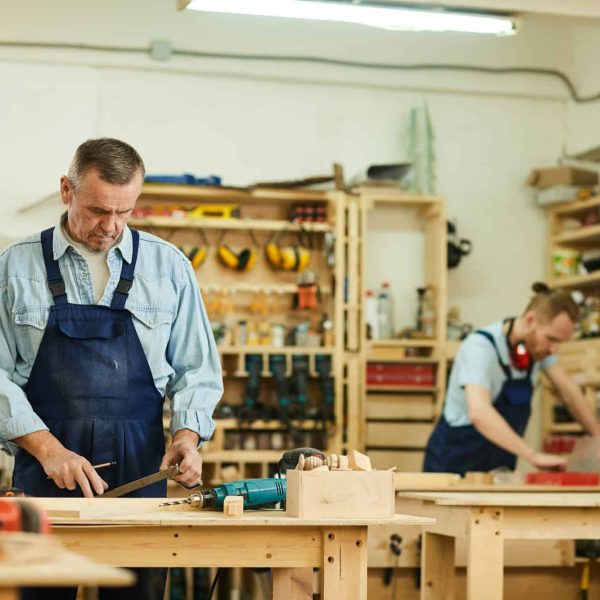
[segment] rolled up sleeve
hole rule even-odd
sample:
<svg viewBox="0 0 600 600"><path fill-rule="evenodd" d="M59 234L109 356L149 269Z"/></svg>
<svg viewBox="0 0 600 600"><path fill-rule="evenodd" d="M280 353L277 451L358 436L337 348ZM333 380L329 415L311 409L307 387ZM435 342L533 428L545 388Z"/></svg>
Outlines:
<svg viewBox="0 0 600 600"><path fill-rule="evenodd" d="M172 410L170 429L172 435L182 429L189 429L198 433L201 442L210 439L215 427L212 414L223 393L223 382L219 356L208 317L192 270L189 265L179 293L178 310L172 325L171 335L167 348L167 359L173 371L167 386L167 394L171 398Z"/></svg>
<svg viewBox="0 0 600 600"><path fill-rule="evenodd" d="M49 429L33 410L24 392L13 380L17 356L14 326L10 318L5 283L0 282L0 288L2 292L2 301L0 305L0 450L10 455L15 455L19 451L19 446L10 440L41 430Z"/></svg>

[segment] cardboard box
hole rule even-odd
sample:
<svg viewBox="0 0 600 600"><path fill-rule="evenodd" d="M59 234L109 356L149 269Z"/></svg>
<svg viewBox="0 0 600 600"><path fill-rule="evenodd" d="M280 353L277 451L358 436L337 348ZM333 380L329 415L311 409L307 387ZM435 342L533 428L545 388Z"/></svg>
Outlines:
<svg viewBox="0 0 600 600"><path fill-rule="evenodd" d="M392 471L309 471L287 470L286 512L290 516L305 518L347 518L358 517L369 518L390 517L395 514L394 475Z"/></svg>
<svg viewBox="0 0 600 600"><path fill-rule="evenodd" d="M526 182L528 185L542 189L557 185L592 186L598 184L598 172L570 167L554 167L550 168L536 169L532 170Z"/></svg>

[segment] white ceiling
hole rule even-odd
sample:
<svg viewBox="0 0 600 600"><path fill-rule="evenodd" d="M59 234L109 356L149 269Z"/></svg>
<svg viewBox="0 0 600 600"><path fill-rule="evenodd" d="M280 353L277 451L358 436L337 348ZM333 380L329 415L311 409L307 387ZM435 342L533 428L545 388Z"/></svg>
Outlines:
<svg viewBox="0 0 600 600"><path fill-rule="evenodd" d="M600 18L600 0L407 0L406 4L420 4L430 6L486 10L492 10L500 12L562 16L585 18ZM376 0L380 2L394 4L402 4L401 0Z"/></svg>

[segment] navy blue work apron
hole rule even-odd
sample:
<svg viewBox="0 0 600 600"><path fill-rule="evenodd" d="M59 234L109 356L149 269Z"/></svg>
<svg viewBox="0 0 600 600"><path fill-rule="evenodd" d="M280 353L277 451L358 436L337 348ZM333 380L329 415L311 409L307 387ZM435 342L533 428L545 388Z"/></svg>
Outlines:
<svg viewBox="0 0 600 600"><path fill-rule="evenodd" d="M468 471L488 471L501 467L514 470L516 463L516 456L494 444L477 431L473 425L450 426L442 414L428 442L426 450L423 470L427 472L449 472L463 475ZM492 405L504 418L519 436L524 434L531 412L531 401L533 390L531 379L531 368L523 379L512 378L510 367L504 364L493 336L486 331L480 330L476 332L488 339L495 349L499 364L505 374L506 379L500 392Z"/></svg>
<svg viewBox="0 0 600 600"><path fill-rule="evenodd" d="M53 435L68 449L83 456L93 464L116 461L116 465L103 469L99 474L112 488L157 471L165 451L162 418L163 398L157 389L130 312L124 308L133 281L139 245L139 233L132 229L133 253L131 264L123 262L120 279L110 306L69 304L58 263L53 257L53 227L41 233L42 247L49 285L54 301L50 309L48 322L29 379L24 390L33 409L46 424ZM40 463L26 451L21 450L16 457L12 484L33 496L66 497L83 496L80 487L73 491L59 489L52 479L48 479ZM133 497L166 497L166 482L161 482L129 494Z"/></svg>

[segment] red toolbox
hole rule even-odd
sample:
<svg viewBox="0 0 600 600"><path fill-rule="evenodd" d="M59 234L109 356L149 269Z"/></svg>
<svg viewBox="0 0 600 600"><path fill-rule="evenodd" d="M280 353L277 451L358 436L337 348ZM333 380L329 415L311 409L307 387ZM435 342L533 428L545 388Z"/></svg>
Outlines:
<svg viewBox="0 0 600 600"><path fill-rule="evenodd" d="M367 385L411 386L417 387L421 386L425 387L434 386L436 378L436 364L413 364L397 362L367 362Z"/></svg>
<svg viewBox="0 0 600 600"><path fill-rule="evenodd" d="M531 484L565 486L596 486L600 485L600 473L588 472L533 472L526 475L526 483Z"/></svg>

